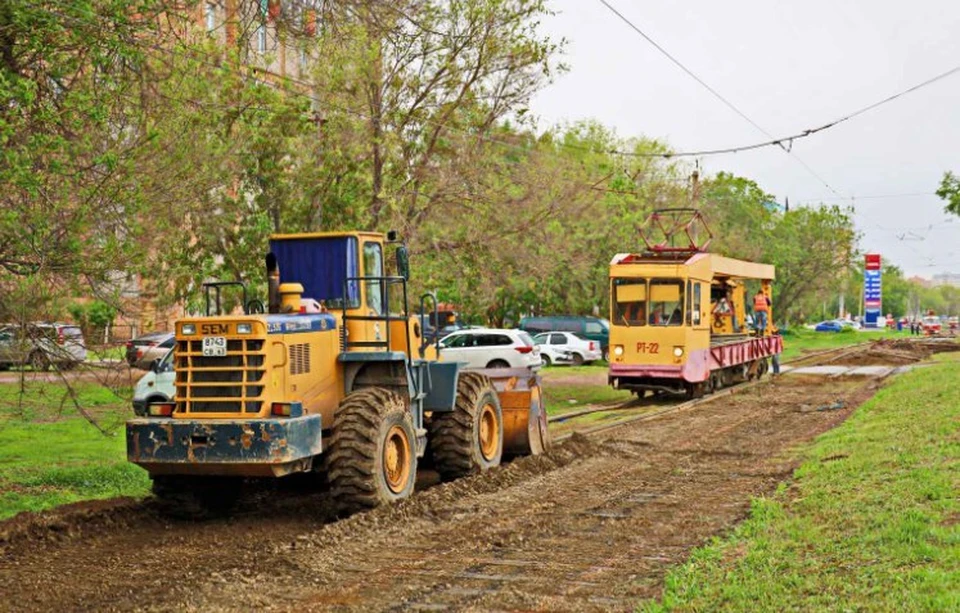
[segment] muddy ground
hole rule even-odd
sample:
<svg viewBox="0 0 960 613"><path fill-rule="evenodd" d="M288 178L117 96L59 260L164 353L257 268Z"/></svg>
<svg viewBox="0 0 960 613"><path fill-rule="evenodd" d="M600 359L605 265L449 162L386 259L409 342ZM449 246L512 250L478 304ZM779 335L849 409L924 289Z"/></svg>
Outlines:
<svg viewBox="0 0 960 613"><path fill-rule="evenodd" d="M296 610L300 611L477 610L630 611L642 599L659 595L664 574L710 537L724 533L748 513L750 497L772 492L795 468L797 445L842 422L880 383L863 379L821 379L786 375L692 409L585 437L576 435L544 457L522 459L486 475L435 486L398 505L338 521L331 501L322 493L260 492L232 519L202 523L174 522L159 516L149 502L113 501L76 505L46 514L22 515L0 525L0 606L13 610ZM842 399L843 409L825 409Z"/></svg>

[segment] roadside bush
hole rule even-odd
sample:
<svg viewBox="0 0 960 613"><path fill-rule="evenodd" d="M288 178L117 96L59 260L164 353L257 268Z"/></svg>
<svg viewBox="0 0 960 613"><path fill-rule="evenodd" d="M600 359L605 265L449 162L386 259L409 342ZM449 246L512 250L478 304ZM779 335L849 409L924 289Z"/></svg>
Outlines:
<svg viewBox="0 0 960 613"><path fill-rule="evenodd" d="M88 304L78 303L72 303L67 308L68 311L78 325L84 328L85 332L94 329L103 329L112 324L117 315L117 309L108 303L98 300Z"/></svg>

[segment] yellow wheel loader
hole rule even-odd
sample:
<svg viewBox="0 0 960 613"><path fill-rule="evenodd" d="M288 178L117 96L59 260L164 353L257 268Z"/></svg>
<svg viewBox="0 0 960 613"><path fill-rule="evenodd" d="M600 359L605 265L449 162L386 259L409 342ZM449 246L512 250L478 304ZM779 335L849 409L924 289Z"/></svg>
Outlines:
<svg viewBox="0 0 960 613"><path fill-rule="evenodd" d="M407 289L409 270L407 249L390 234L353 232L273 235L267 257L268 305L244 299L243 314L221 314L221 283L208 284L207 315L177 321L174 361L176 392L174 402L149 404L144 417L126 423L128 459L150 472L155 494L169 512L192 517L227 511L238 496L242 482L251 478L277 478L299 473L324 473L338 502L350 513L410 496L415 488L418 461L429 450L435 468L446 480L496 467L505 456L541 453L549 443L538 377L528 370L463 371L460 363L443 361L439 344L424 341L420 324L429 306L436 310L437 299L429 293L421 297L419 314L409 312ZM394 247L397 274L386 275L384 251ZM216 290L216 305L211 305L210 290Z"/></svg>

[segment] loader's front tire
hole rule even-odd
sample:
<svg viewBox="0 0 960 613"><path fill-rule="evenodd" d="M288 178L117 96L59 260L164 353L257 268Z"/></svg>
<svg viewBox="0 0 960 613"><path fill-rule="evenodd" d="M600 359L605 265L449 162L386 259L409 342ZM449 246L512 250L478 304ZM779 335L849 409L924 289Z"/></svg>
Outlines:
<svg viewBox="0 0 960 613"><path fill-rule="evenodd" d="M180 519L208 519L227 515L236 505L241 495L242 479L230 477L183 476L171 476L159 475L153 477L152 491L160 511L165 515Z"/></svg>
<svg viewBox="0 0 960 613"><path fill-rule="evenodd" d="M325 453L327 470L333 495L344 511L351 514L409 497L414 491L417 470L416 437L412 416L399 395L394 392L380 388L364 388L349 394L341 403L335 416L330 445Z"/></svg>
<svg viewBox="0 0 960 613"><path fill-rule="evenodd" d="M503 423L502 412L496 392L488 377L475 373L465 372L460 374L454 412L433 413L429 425L430 434L429 443L436 469L445 481L484 471L499 465L503 454Z"/></svg>

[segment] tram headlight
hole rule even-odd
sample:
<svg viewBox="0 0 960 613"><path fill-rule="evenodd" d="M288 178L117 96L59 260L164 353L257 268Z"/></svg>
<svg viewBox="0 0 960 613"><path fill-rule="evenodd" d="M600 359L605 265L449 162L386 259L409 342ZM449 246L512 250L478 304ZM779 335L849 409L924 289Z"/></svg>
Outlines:
<svg viewBox="0 0 960 613"><path fill-rule="evenodd" d="M684 354L684 349L681 347L674 347L673 351L674 357L678 358L682 357Z"/></svg>
<svg viewBox="0 0 960 613"><path fill-rule="evenodd" d="M183 324L181 327L181 335L194 335L196 332L196 326L193 324Z"/></svg>
<svg viewBox="0 0 960 613"><path fill-rule="evenodd" d="M622 356L624 352L624 349L622 345L616 345L613 350L614 356L618 357Z"/></svg>

